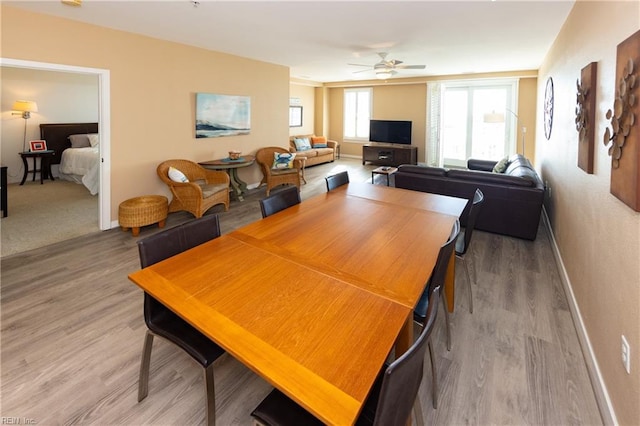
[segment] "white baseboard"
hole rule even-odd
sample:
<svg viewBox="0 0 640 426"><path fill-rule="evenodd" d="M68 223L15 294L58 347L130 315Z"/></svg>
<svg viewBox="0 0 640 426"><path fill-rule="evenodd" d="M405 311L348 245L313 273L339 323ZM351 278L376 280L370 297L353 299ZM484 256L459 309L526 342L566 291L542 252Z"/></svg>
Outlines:
<svg viewBox="0 0 640 426"><path fill-rule="evenodd" d="M589 376L595 395L597 403L604 425L619 425L616 416L591 344L576 300L567 271L565 267L545 208L543 208L543 219L549 233L553 253L560 273L560 277L568 302L571 314L586 363Z"/></svg>

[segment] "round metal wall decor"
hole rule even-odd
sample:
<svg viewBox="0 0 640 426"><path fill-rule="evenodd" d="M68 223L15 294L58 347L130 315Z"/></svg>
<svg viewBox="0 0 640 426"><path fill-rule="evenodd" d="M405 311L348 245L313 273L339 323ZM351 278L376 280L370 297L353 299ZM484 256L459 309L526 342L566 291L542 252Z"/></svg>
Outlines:
<svg viewBox="0 0 640 426"><path fill-rule="evenodd" d="M554 94L553 81L550 76L547 80L545 91L544 108L544 126L545 136L548 141L550 139L553 121L554 103Z"/></svg>

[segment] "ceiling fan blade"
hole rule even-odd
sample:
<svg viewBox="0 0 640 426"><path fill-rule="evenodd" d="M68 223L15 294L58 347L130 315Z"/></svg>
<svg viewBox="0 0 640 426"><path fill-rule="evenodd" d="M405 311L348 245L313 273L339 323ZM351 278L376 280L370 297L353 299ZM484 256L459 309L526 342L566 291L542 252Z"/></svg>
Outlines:
<svg viewBox="0 0 640 426"><path fill-rule="evenodd" d="M349 63L346 65L354 66L358 66L371 67L371 65L357 64Z"/></svg>
<svg viewBox="0 0 640 426"><path fill-rule="evenodd" d="M351 73L360 73L364 72L373 71L372 69L366 69L358 71L354 71Z"/></svg>
<svg viewBox="0 0 640 426"><path fill-rule="evenodd" d="M396 59L388 61L389 65L394 66L394 67L403 63L403 61L397 60Z"/></svg>
<svg viewBox="0 0 640 426"><path fill-rule="evenodd" d="M425 65L401 65L394 67L397 69L425 69Z"/></svg>

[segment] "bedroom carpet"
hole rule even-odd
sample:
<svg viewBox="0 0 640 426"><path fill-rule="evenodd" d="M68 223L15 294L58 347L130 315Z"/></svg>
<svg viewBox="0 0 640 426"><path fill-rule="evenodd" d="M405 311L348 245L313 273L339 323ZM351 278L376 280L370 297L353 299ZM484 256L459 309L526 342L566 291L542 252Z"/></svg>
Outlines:
<svg viewBox="0 0 640 426"><path fill-rule="evenodd" d="M98 218L98 196L92 196L84 186L76 183L57 179L53 181L46 181L41 185L39 181L33 182L27 181L24 185L14 184L8 185L8 216L1 219L0 223L1 245L1 253L2 257L44 246L93 232L99 231Z"/></svg>

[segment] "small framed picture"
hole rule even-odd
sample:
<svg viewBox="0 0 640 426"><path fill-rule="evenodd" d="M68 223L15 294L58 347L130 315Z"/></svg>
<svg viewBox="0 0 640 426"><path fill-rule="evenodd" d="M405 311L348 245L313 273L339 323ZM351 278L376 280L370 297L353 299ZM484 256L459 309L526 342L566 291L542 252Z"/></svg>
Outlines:
<svg viewBox="0 0 640 426"><path fill-rule="evenodd" d="M43 151L47 150L46 141L44 140L34 140L29 142L30 146L30 151L33 152Z"/></svg>
<svg viewBox="0 0 640 426"><path fill-rule="evenodd" d="M301 127L303 123L302 122L302 115L303 107L301 106L290 106L289 109L289 127Z"/></svg>

